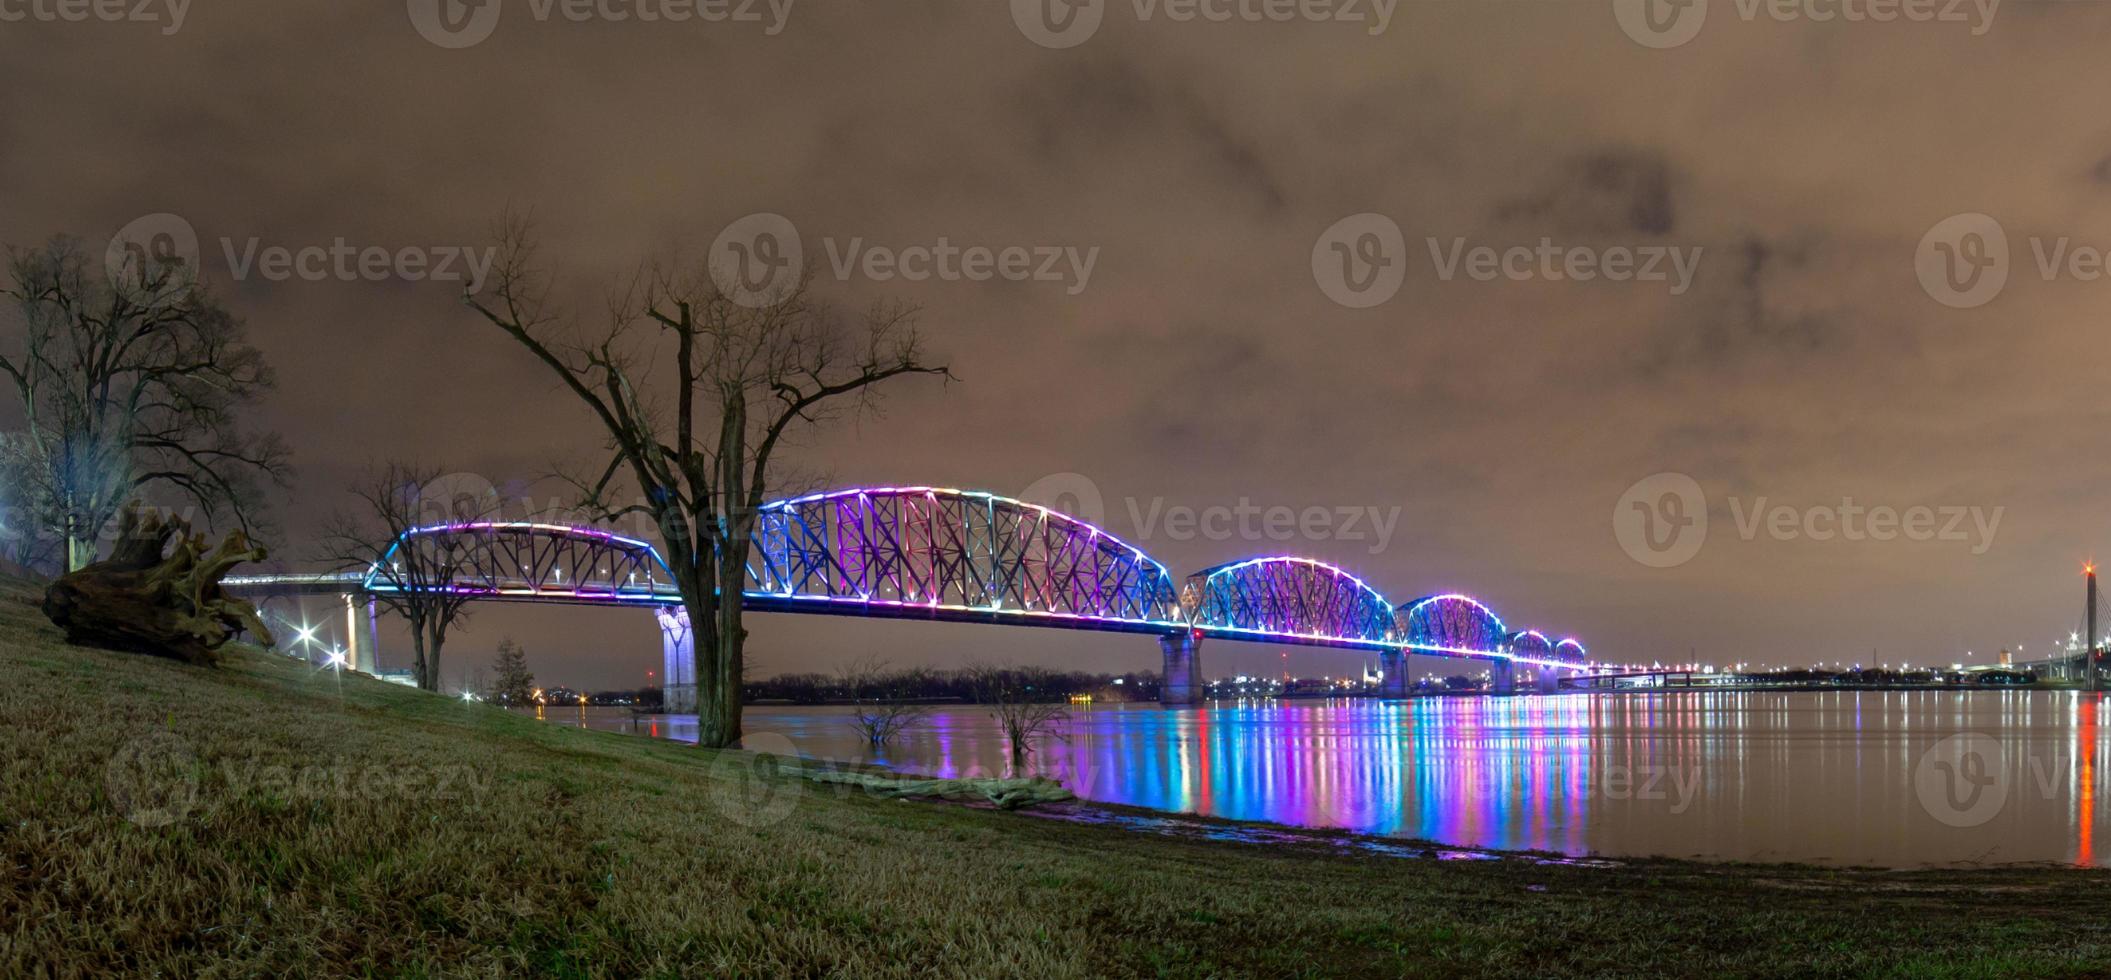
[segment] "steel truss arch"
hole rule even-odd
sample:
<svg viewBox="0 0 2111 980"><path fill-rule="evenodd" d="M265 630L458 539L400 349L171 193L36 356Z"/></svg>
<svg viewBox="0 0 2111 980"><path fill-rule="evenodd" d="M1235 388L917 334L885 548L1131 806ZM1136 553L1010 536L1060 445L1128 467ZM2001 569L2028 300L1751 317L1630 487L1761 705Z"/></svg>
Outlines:
<svg viewBox="0 0 2111 980"><path fill-rule="evenodd" d="M1553 648L1552 659L1566 663L1589 664L1589 656L1585 646L1573 637L1567 637L1557 642Z"/></svg>
<svg viewBox="0 0 2111 980"><path fill-rule="evenodd" d="M679 600L669 570L650 544L597 529L528 522L468 522L420 527L403 532L364 576L360 589L370 593L450 592L480 599L653 605Z"/></svg>
<svg viewBox="0 0 2111 980"><path fill-rule="evenodd" d="M1190 575L1182 588L1181 605L1188 622L1196 629L1267 639L1273 638L1343 645L1386 646L1393 627L1392 608L1383 595L1352 574L1325 562L1300 557L1274 556L1222 564Z"/></svg>
<svg viewBox="0 0 2111 980"><path fill-rule="evenodd" d="M834 605L844 612L1043 625L1074 624L1156 631L1179 627L1177 597L1170 573L1146 553L1086 521L1031 503L989 493L926 487L848 489L765 504L758 515L746 589L752 604L789 608Z"/></svg>
<svg viewBox="0 0 2111 980"><path fill-rule="evenodd" d="M1402 605L1395 611L1395 637L1402 646L1420 652L1487 657L1502 656L1508 653L1508 631L1492 610L1472 597L1459 594L1441 594L1422 598Z"/></svg>

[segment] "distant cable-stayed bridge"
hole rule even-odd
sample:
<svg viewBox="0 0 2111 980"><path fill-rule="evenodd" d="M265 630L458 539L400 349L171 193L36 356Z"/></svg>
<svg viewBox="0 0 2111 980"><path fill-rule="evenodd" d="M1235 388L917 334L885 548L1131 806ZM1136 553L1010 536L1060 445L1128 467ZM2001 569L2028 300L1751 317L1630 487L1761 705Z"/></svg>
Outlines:
<svg viewBox="0 0 2111 980"><path fill-rule="evenodd" d="M886 487L822 492L767 504L758 515L742 603L752 611L907 619L1157 635L1165 666L1162 701L1189 704L1201 698L1200 645L1206 639L1372 651L1380 656L1387 696L1405 696L1408 654L1485 660L1499 689L1509 689L1517 664L1551 676L1616 669L1593 661L1581 643L1531 630L1511 631L1487 605L1463 594L1441 593L1396 603L1352 573L1322 561L1296 556L1255 557L1213 566L1178 580L1145 552L1090 523L1038 505L990 493L928 487ZM663 681L675 706L694 685L688 621L669 567L650 543L592 528L532 522L462 522L416 528L399 536L379 563L363 572L230 577L224 585L252 595L341 595L353 640L351 656L361 670L374 667L372 597L391 593L446 592L478 600L642 607L655 610L665 638ZM427 580L421 570L449 569L445 580Z"/></svg>

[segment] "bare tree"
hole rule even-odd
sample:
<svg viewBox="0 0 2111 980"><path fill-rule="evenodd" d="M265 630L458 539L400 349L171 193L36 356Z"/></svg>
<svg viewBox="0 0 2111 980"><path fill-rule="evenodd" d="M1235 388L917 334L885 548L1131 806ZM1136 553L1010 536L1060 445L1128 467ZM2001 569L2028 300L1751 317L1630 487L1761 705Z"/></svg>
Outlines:
<svg viewBox="0 0 2111 980"><path fill-rule="evenodd" d="M54 528L63 526L50 509L51 496L39 489L46 479L41 450L26 432L0 434L0 557L23 570L45 575L64 570L64 542Z"/></svg>
<svg viewBox="0 0 2111 980"><path fill-rule="evenodd" d="M407 547L393 547L405 531L439 522L477 520L496 510L496 497L472 498L449 495L435 499L428 488L440 476L440 468L393 461L372 472L350 489L358 503L327 520L323 536L324 559L344 569L362 571L377 568L400 589L373 593L373 599L408 622L414 653L414 676L420 689L440 690L440 658L450 629L461 621L472 595L446 589L471 557L447 539L415 540Z"/></svg>
<svg viewBox="0 0 2111 980"><path fill-rule="evenodd" d="M61 236L42 249L10 252L10 281L3 292L18 306L25 331L21 349L0 359L0 371L15 387L26 418L24 451L37 507L63 546L69 571L93 561L99 535L126 501L155 487L171 490L200 507L208 521L229 513L247 535L255 536L263 482L284 486L290 474L287 449L277 436L243 431L239 415L274 382L261 354L246 343L242 323L217 301L183 259L140 255L116 269L100 269L83 255L77 241Z"/></svg>
<svg viewBox="0 0 2111 980"><path fill-rule="evenodd" d="M874 408L875 386L902 375L949 373L925 360L910 307L874 307L860 317L839 317L809 293L810 277L786 284L763 302L722 287L707 267L683 272L651 263L621 284L602 324L590 327L551 309L527 224L511 217L499 226L500 251L487 293L465 298L470 307L527 349L591 410L609 434L611 455L597 475L575 479L586 505L605 521L642 513L655 521L693 633L701 746L730 746L740 738L745 639L743 593L755 518L772 486L774 455L797 430ZM639 495L627 504L621 495L627 482Z"/></svg>
<svg viewBox="0 0 2111 980"><path fill-rule="evenodd" d="M1051 736L1060 737L1060 725L1068 719L1067 699L1063 697L1054 672L1034 666L1012 667L978 663L969 665L961 672L978 702L986 707L1004 731L1009 747L1011 764L1015 773L1026 765L1035 740Z"/></svg>
<svg viewBox="0 0 2111 980"><path fill-rule="evenodd" d="M886 661L872 654L859 658L839 669L840 680L853 705L851 725L875 747L886 744L925 716L929 708L905 700L909 692L915 689L923 678L920 670L892 670Z"/></svg>

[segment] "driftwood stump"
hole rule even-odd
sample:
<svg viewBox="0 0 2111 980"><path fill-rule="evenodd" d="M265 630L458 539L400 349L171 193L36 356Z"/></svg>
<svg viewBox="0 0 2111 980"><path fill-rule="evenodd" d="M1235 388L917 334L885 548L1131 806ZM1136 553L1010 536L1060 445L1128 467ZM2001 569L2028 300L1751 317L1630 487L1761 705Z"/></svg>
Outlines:
<svg viewBox="0 0 2111 980"><path fill-rule="evenodd" d="M65 630L69 643L168 657L207 667L219 662L218 650L239 631L246 631L264 646L275 643L251 602L226 594L218 581L236 564L264 559L265 549L252 545L241 531L231 532L208 554L205 536L192 534L188 521L128 507L121 515L117 542L110 557L59 577L48 588L41 608L50 620Z"/></svg>

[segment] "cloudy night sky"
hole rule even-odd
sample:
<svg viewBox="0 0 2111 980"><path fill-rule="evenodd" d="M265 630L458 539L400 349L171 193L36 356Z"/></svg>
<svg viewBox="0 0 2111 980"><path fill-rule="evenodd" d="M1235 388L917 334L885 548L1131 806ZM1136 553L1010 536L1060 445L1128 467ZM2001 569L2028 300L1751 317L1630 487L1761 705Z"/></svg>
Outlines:
<svg viewBox="0 0 2111 980"><path fill-rule="evenodd" d="M254 247L485 248L508 209L531 214L565 303L591 326L613 282L647 258L701 263L727 225L761 212L789 220L822 292L846 308L903 300L958 381L906 380L887 389L883 415L805 435L790 461L825 484L1093 489L1108 527L1182 574L1241 556L1304 553L1356 571L1395 601L1453 589L1483 597L1513 626L1580 636L1601 659L1779 662L1988 659L2004 645L2036 655L2079 623L2082 559L2107 555L2106 361L2111 235L2111 4L2055 2L1930 8L1961 20L1815 21L1714 0L1690 40L1659 47L1610 0L1409 0L1359 23L1176 20L1167 9L1109 0L1088 36L1039 44L1006 2L794 2L782 22L677 23L538 15L530 0L504 0L488 38L455 48L428 40L405 5L214 0L157 23L0 23L0 239L19 248L63 232L100 245L136 218L167 212L196 228L207 278L246 321L280 381L253 421L290 441L298 471L275 550L296 567L316 554L306 541L367 466L404 456L549 501L566 493L547 473L601 463L605 438L586 409L521 348L461 305L462 282L278 277L239 260ZM947 666L978 657L1112 671L1158 669L1148 637L757 616L750 674L831 668L855 652ZM501 635L520 637L541 682L636 687L659 665L658 633L644 612L485 606L448 647L446 677L485 663ZM894 252L939 243L1093 256L1089 277L977 281L838 276L836 259L853 248ZM1442 273L1449 250L1540 245L1699 256L1690 281ZM1639 480L1689 475L1706 494L1707 538L1689 560L1661 569L1630 555L1615 522ZM1851 505L1966 514L1953 534L1822 540L1751 523L1753 507L1838 508ZM1984 215L2006 236L2006 285L1965 300L1923 281L1928 253L1976 262L1984 235L1925 241L1955 215ZM1360 253L1374 218L1399 228L1398 290L1371 304L1337 302L1325 269ZM1167 516L1243 505L1331 514L1325 533L1204 534ZM1283 669L1277 648L1215 644L1209 672ZM1296 674L1353 671L1361 655L1291 650Z"/></svg>

